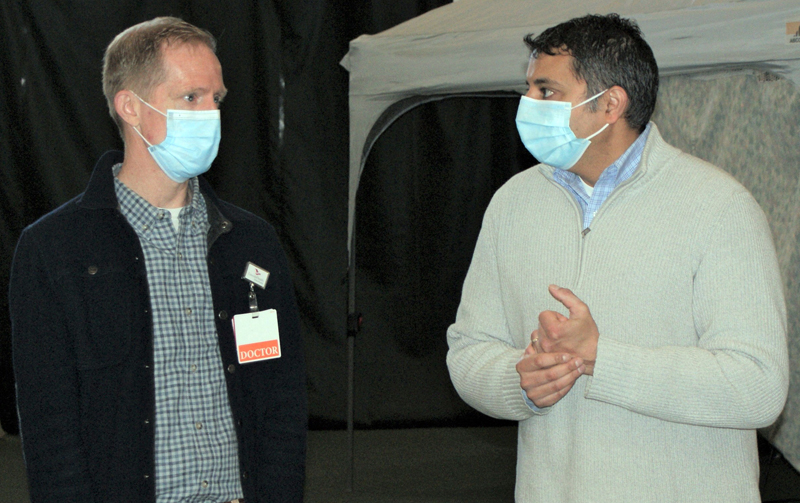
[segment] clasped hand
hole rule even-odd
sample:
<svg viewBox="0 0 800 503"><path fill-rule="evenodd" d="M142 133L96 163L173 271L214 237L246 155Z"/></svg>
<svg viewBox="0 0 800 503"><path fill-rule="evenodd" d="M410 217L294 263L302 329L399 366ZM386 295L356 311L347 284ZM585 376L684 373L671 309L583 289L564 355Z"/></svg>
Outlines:
<svg viewBox="0 0 800 503"><path fill-rule="evenodd" d="M549 293L569 310L569 317L553 311L544 311L539 314L539 327L531 333L531 343L526 349L522 359L516 364L516 369L520 376L520 382L528 397L536 406L541 408L553 405L566 395L580 376L585 373L591 375L593 371L599 333L588 307L568 289L550 285Z"/></svg>

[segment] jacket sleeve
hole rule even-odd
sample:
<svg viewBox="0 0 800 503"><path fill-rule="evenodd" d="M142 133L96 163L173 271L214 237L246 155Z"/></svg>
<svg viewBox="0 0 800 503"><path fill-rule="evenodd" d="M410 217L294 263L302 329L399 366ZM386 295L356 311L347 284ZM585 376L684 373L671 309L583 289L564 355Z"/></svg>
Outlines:
<svg viewBox="0 0 800 503"><path fill-rule="evenodd" d="M73 344L66 326L64 314L55 294L56 287L52 272L48 268L47 251L27 229L19 240L15 254L10 278L9 299L12 324L12 345L21 435L32 503L93 502L85 450L81 439L80 414L80 387Z"/></svg>
<svg viewBox="0 0 800 503"><path fill-rule="evenodd" d="M511 420L524 420L536 414L546 413L550 408L541 409L536 413L526 405L520 386L520 377L516 370L516 364L523 355L524 348L515 347L507 322L501 294L501 280L498 274L492 217L491 204L486 213L470 266L464 284L455 323L450 326L447 333L448 346L447 363L452 382L462 399L476 409L492 417Z"/></svg>
<svg viewBox="0 0 800 503"><path fill-rule="evenodd" d="M273 394L272 402L266 411L264 422L265 427L264 434L258 436L262 483L266 482L271 501L288 503L302 501L303 497L305 476L306 442L308 414L305 365L297 304L287 261L279 244L274 252L279 258L281 273L279 277L279 297L278 318L281 337L281 371L276 374L272 384ZM277 236L272 236L277 244Z"/></svg>
<svg viewBox="0 0 800 503"><path fill-rule="evenodd" d="M773 423L782 410L788 391L788 354L786 338L786 312L780 275L770 229L763 212L749 193L742 192L734 196L717 220L704 245L694 277L692 307L698 344L690 347L671 346L647 348L619 342L610 334L600 334L595 370L586 390L586 398L618 405L635 412L669 421L697 425L746 429L765 427Z"/></svg>

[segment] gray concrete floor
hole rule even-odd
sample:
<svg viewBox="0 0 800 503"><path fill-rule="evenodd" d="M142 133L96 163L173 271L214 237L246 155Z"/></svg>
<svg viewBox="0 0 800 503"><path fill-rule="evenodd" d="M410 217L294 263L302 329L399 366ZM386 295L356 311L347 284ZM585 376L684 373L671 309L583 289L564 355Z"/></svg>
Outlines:
<svg viewBox="0 0 800 503"><path fill-rule="evenodd" d="M469 503L503 503L512 501L515 472L516 427L489 428L437 428L355 431L355 465L352 491L348 491L349 479L348 437L345 431L310 431L308 441L306 503L402 503L406 502ZM29 503L19 437L8 435L0 439L0 503Z"/></svg>
<svg viewBox="0 0 800 503"><path fill-rule="evenodd" d="M349 466L347 434L343 431L310 431L308 441L306 503L500 503L513 502L514 471L516 450L516 427L487 427L483 428L432 428L355 431L355 466L352 492L348 491L349 479ZM759 446L762 453L762 497L765 502L800 502L800 474L765 442L761 441ZM0 503L29 503L19 437L8 435L0 438Z"/></svg>
<svg viewBox="0 0 800 503"><path fill-rule="evenodd" d="M357 431L355 437L355 466L352 492L347 492L348 478L347 434L343 431L313 432L309 437L307 470L306 503L344 502L348 503L403 502L475 502L498 503L513 502L516 452L516 427L495 427L491 428L440 428Z"/></svg>

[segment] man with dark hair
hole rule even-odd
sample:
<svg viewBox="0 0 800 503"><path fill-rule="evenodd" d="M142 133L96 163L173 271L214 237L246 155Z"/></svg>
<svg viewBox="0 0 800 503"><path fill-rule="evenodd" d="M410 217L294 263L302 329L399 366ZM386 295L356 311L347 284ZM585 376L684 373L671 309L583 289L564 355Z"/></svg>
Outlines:
<svg viewBox="0 0 800 503"><path fill-rule="evenodd" d="M106 49L103 82L110 112L123 136L125 152L108 152L98 161L85 192L24 229L15 253L9 292L20 424L32 503L187 502L301 502L303 497L307 413L304 366L296 304L287 262L273 228L261 219L217 198L200 174L208 170L217 153L220 136L220 104L226 93L212 35L177 18L165 17L139 24L119 34Z"/></svg>
<svg viewBox="0 0 800 503"><path fill-rule="evenodd" d="M522 142L541 164L512 178L495 195L486 212L454 324L448 329L448 366L456 389L469 404L491 416L519 421L516 497L518 502L629 501L759 501L756 429L770 425L781 412L789 388L785 306L772 237L763 212L748 191L722 170L665 144L651 118L658 88L658 70L652 53L635 23L613 15L590 15L560 24L526 40L532 52L526 79L530 89L521 99L516 121Z"/></svg>

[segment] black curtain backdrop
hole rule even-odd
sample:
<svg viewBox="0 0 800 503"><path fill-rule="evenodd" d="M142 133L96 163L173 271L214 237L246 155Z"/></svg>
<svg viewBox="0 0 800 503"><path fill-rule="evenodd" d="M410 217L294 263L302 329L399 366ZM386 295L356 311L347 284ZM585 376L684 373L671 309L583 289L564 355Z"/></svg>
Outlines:
<svg viewBox="0 0 800 503"><path fill-rule="evenodd" d="M9 269L18 235L26 225L83 191L95 161L105 150L121 148L121 140L108 113L101 86L101 61L104 49L116 34L133 24L162 15L174 15L207 29L219 39L218 54L229 93L221 112L223 137L219 154L207 177L221 197L263 217L275 226L290 260L301 313L308 367L311 427L343 427L346 415L346 356L348 129L347 72L339 65L350 40L362 34L379 32L447 2L414 0L294 1L131 0L54 2L45 0L13 0L0 3L0 80L0 286L7 291ZM516 99L456 99L421 106L398 119L376 144L366 166L357 206L357 307L364 315L365 325L356 342L356 424L363 427L482 423L486 420L459 399L450 383L445 364L447 326L453 321L483 212L493 192L510 176L534 162L515 138ZM7 296L0 294L0 422L7 431L16 432Z"/></svg>

